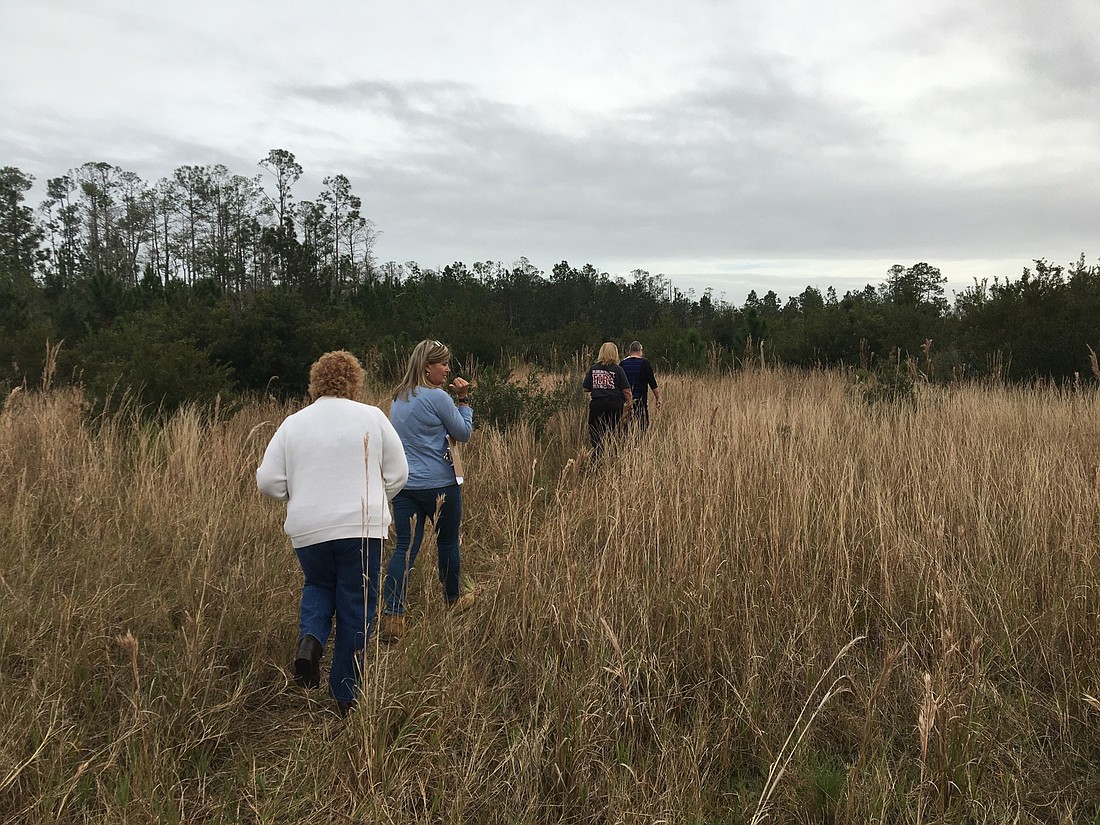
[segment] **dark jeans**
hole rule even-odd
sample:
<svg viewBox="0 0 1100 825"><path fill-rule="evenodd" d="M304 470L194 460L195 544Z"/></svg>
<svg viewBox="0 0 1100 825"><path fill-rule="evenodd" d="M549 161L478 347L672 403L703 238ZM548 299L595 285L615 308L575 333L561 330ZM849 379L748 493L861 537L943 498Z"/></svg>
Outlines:
<svg viewBox="0 0 1100 825"><path fill-rule="evenodd" d="M395 526L395 546L387 567L383 588L386 613L394 615L404 615L408 582L422 542L426 520L434 520L437 539L439 579L444 589L444 597L447 603L455 602L460 596L460 549L459 534L462 512L461 485L454 484L445 487L421 490L402 490L393 498L393 511ZM436 517L437 499L443 495L443 502Z"/></svg>
<svg viewBox="0 0 1100 825"><path fill-rule="evenodd" d="M335 616L336 628L330 667L330 692L335 699L342 702L354 702L359 668L356 655L364 649L373 627L377 605L382 539L347 538L328 541L296 549L297 554L305 579L301 597L300 614L300 636L313 635L324 646L328 639ZM364 582L364 555L367 574Z"/></svg>
<svg viewBox="0 0 1100 825"><path fill-rule="evenodd" d="M643 400L635 400L633 404L633 424L640 432L644 432L649 426L649 417L647 401Z"/></svg>
<svg viewBox="0 0 1100 825"><path fill-rule="evenodd" d="M622 414L623 404L622 399L612 398L594 398L590 400L588 426L590 443L594 452L594 456L597 460L601 457L607 441L618 428Z"/></svg>

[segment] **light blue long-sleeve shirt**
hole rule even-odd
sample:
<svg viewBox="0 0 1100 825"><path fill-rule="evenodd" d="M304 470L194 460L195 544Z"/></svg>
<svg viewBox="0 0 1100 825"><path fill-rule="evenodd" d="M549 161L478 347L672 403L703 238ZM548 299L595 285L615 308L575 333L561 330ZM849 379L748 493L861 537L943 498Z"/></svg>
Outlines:
<svg viewBox="0 0 1100 825"><path fill-rule="evenodd" d="M420 490L449 486L456 483L454 468L447 457L447 435L459 442L468 442L472 435L473 413L468 405L457 406L446 390L421 386L410 392L408 398L393 400L390 411L390 419L402 442L409 469L409 474L405 489Z"/></svg>

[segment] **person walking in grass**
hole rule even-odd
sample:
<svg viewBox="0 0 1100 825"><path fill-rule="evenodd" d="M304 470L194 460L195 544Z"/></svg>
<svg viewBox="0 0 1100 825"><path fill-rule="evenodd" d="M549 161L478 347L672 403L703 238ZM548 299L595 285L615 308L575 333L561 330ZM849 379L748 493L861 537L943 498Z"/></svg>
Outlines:
<svg viewBox="0 0 1100 825"><path fill-rule="evenodd" d="M387 567L383 587L385 610L380 639L383 643L394 644L406 633L405 606L409 578L421 546L426 521L433 521L437 538L438 572L446 605L453 611L465 610L475 602L474 593L461 593L460 529L462 514L461 482L451 459L450 441L466 443L472 436L473 420L469 382L457 376L449 384L454 398L445 389L450 371L451 351L439 341L425 340L418 343L411 353L403 379L394 393L389 417L403 444L409 467L408 484L394 499L395 545Z"/></svg>
<svg viewBox="0 0 1100 825"><path fill-rule="evenodd" d="M590 367L582 383L583 390L590 395L588 425L589 437L595 460L600 460L610 435L617 429L624 414L630 415L632 411L632 395L628 379L620 364L617 346L612 342L605 342L600 349L596 363Z"/></svg>
<svg viewBox="0 0 1100 825"><path fill-rule="evenodd" d="M644 432L649 426L648 391L652 388L656 410L660 410L662 405L661 395L650 362L645 358L642 344L636 340L630 343L628 356L620 364L629 380L633 401L633 421L640 432Z"/></svg>
<svg viewBox="0 0 1100 825"><path fill-rule="evenodd" d="M382 545L391 523L389 502L406 483L409 468L399 436L382 410L358 401L364 373L356 357L343 350L323 354L311 367L309 390L312 404L286 418L271 438L256 474L257 486L264 495L287 503L285 529L297 554L305 578L300 603L299 642L294 662L294 681L309 689L320 685L320 662L335 618L336 626L328 684L341 716L347 713L355 703L360 657L371 634L377 607Z"/></svg>

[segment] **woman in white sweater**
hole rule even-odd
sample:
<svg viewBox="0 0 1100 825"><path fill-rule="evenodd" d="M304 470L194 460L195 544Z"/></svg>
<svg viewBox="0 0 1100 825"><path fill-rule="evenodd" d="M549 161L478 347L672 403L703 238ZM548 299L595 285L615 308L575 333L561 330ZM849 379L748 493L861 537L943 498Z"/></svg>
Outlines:
<svg viewBox="0 0 1100 825"><path fill-rule="evenodd" d="M320 661L335 618L336 626L329 677L330 691L343 715L354 705L357 680L357 654L363 651L372 629L377 606L382 543L391 523L389 501L405 485L409 469L400 439L387 417L379 408L358 402L363 373L359 361L346 351L324 353L311 367L309 392L314 403L285 419L272 438L256 473L258 489L265 495L288 503L284 528L298 556L304 577L300 609L300 637L294 664L295 681L306 688L320 684ZM367 583L364 600L364 571Z"/></svg>

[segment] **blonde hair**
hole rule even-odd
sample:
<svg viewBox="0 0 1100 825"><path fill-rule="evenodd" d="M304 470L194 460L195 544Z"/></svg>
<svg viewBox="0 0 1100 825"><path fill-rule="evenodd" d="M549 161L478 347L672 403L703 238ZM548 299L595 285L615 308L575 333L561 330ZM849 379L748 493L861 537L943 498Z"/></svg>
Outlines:
<svg viewBox="0 0 1100 825"><path fill-rule="evenodd" d="M451 352L447 346L436 340L422 340L414 347L410 355L405 373L400 383L393 393L392 400L407 400L412 392L420 386L430 386L426 379L426 371L429 364L436 364L449 362L451 358Z"/></svg>
<svg viewBox="0 0 1100 825"><path fill-rule="evenodd" d="M601 364L607 365L611 365L619 363L619 355L617 345L612 342L605 342L600 348L597 361Z"/></svg>
<svg viewBox="0 0 1100 825"><path fill-rule="evenodd" d="M342 350L324 353L311 367L309 378L309 396L314 400L323 396L330 396L356 400L363 385L363 370L357 358L349 352Z"/></svg>

